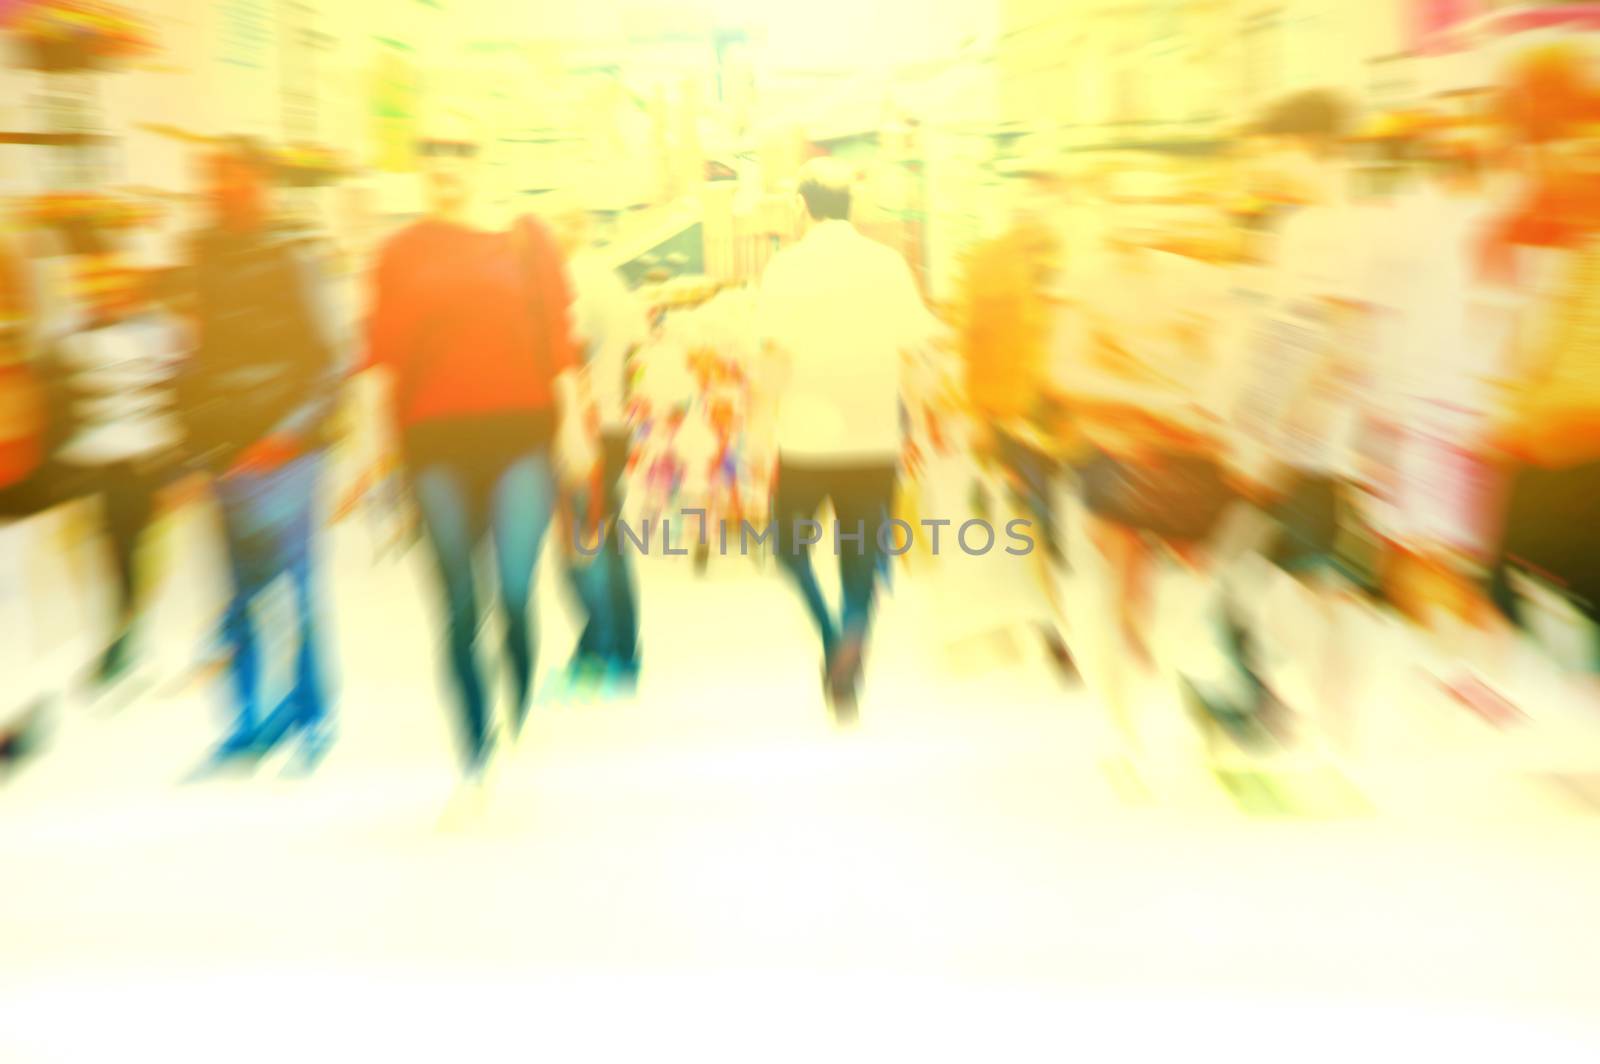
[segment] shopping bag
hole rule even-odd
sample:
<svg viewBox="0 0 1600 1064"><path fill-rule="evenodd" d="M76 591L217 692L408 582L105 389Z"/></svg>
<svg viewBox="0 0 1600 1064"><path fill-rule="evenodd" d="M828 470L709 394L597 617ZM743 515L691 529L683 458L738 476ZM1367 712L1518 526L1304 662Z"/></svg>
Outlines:
<svg viewBox="0 0 1600 1064"><path fill-rule="evenodd" d="M1208 537L1234 496L1214 461L1195 455L1161 455L1130 462L1102 454L1081 472L1085 507L1098 518L1174 540L1197 541Z"/></svg>

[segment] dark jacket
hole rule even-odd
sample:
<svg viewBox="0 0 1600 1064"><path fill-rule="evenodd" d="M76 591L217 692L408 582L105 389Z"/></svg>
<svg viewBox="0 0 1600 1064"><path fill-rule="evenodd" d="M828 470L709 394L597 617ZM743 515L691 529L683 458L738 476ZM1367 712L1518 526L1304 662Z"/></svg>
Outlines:
<svg viewBox="0 0 1600 1064"><path fill-rule="evenodd" d="M291 433L309 450L328 443L328 426L343 375L327 284L309 247L281 231L244 235L213 231L199 235L193 252L198 346L180 392L190 449L202 463L220 472L251 444L271 434Z"/></svg>

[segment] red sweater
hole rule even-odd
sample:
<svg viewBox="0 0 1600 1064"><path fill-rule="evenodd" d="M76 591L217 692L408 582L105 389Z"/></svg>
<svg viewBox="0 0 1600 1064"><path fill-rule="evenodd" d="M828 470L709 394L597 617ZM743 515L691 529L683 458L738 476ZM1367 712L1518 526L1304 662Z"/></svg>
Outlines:
<svg viewBox="0 0 1600 1064"><path fill-rule="evenodd" d="M570 334L570 292L558 249L542 225L525 218L516 235L484 232L437 220L421 221L396 234L382 250L377 268L375 305L369 324L368 365L389 367L393 374L397 413L402 426L462 415L548 410L554 403L554 377L577 364Z"/></svg>

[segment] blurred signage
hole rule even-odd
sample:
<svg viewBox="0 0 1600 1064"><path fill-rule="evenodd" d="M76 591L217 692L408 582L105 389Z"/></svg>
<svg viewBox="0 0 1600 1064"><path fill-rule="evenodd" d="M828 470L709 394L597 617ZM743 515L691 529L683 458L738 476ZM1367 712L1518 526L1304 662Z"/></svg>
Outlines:
<svg viewBox="0 0 1600 1064"><path fill-rule="evenodd" d="M221 0L218 10L218 24L220 39L219 57L222 62L236 66L257 69L268 66L274 35L272 12L267 0Z"/></svg>
<svg viewBox="0 0 1600 1064"><path fill-rule="evenodd" d="M374 128L375 157L373 163L379 170L390 172L413 172L416 168L415 145L417 137L418 109L420 94L420 73L414 56L406 45L380 38L373 79L371 111Z"/></svg>

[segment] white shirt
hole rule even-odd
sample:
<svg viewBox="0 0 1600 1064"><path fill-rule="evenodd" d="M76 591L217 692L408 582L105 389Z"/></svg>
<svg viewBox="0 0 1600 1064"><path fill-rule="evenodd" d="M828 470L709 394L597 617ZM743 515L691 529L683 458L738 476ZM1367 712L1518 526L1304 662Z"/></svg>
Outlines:
<svg viewBox="0 0 1600 1064"><path fill-rule="evenodd" d="M938 325L921 301L908 266L896 252L863 236L847 222L830 220L816 224L802 240L773 258L763 278L757 312L759 340L774 345L787 360L787 375L778 398L778 449L783 456L828 460L894 458L901 448L901 375L906 356L933 337Z"/></svg>
<svg viewBox="0 0 1600 1064"><path fill-rule="evenodd" d="M72 421L76 430L59 453L62 460L74 465L97 465L157 455L178 445L183 434L175 413L174 386L178 370L189 349L187 334L174 318L150 313L103 326L81 329L64 336L57 345L58 370L67 380L72 396Z"/></svg>
<svg viewBox="0 0 1600 1064"><path fill-rule="evenodd" d="M1302 472L1329 476L1348 473L1351 465L1350 447L1360 413L1348 380L1318 381L1330 357L1347 358L1357 339L1344 331L1330 301L1364 304L1370 294L1369 219L1362 211L1343 205L1302 207L1287 221L1280 236L1264 314L1250 338L1234 414L1236 466L1249 476L1262 477L1281 461Z"/></svg>
<svg viewBox="0 0 1600 1064"><path fill-rule="evenodd" d="M596 404L602 426L609 429L620 428L625 422L627 358L630 350L645 339L647 334L644 309L616 272L593 252L579 252L570 258L567 268L574 295L572 322L574 337L587 362L591 392Z"/></svg>

